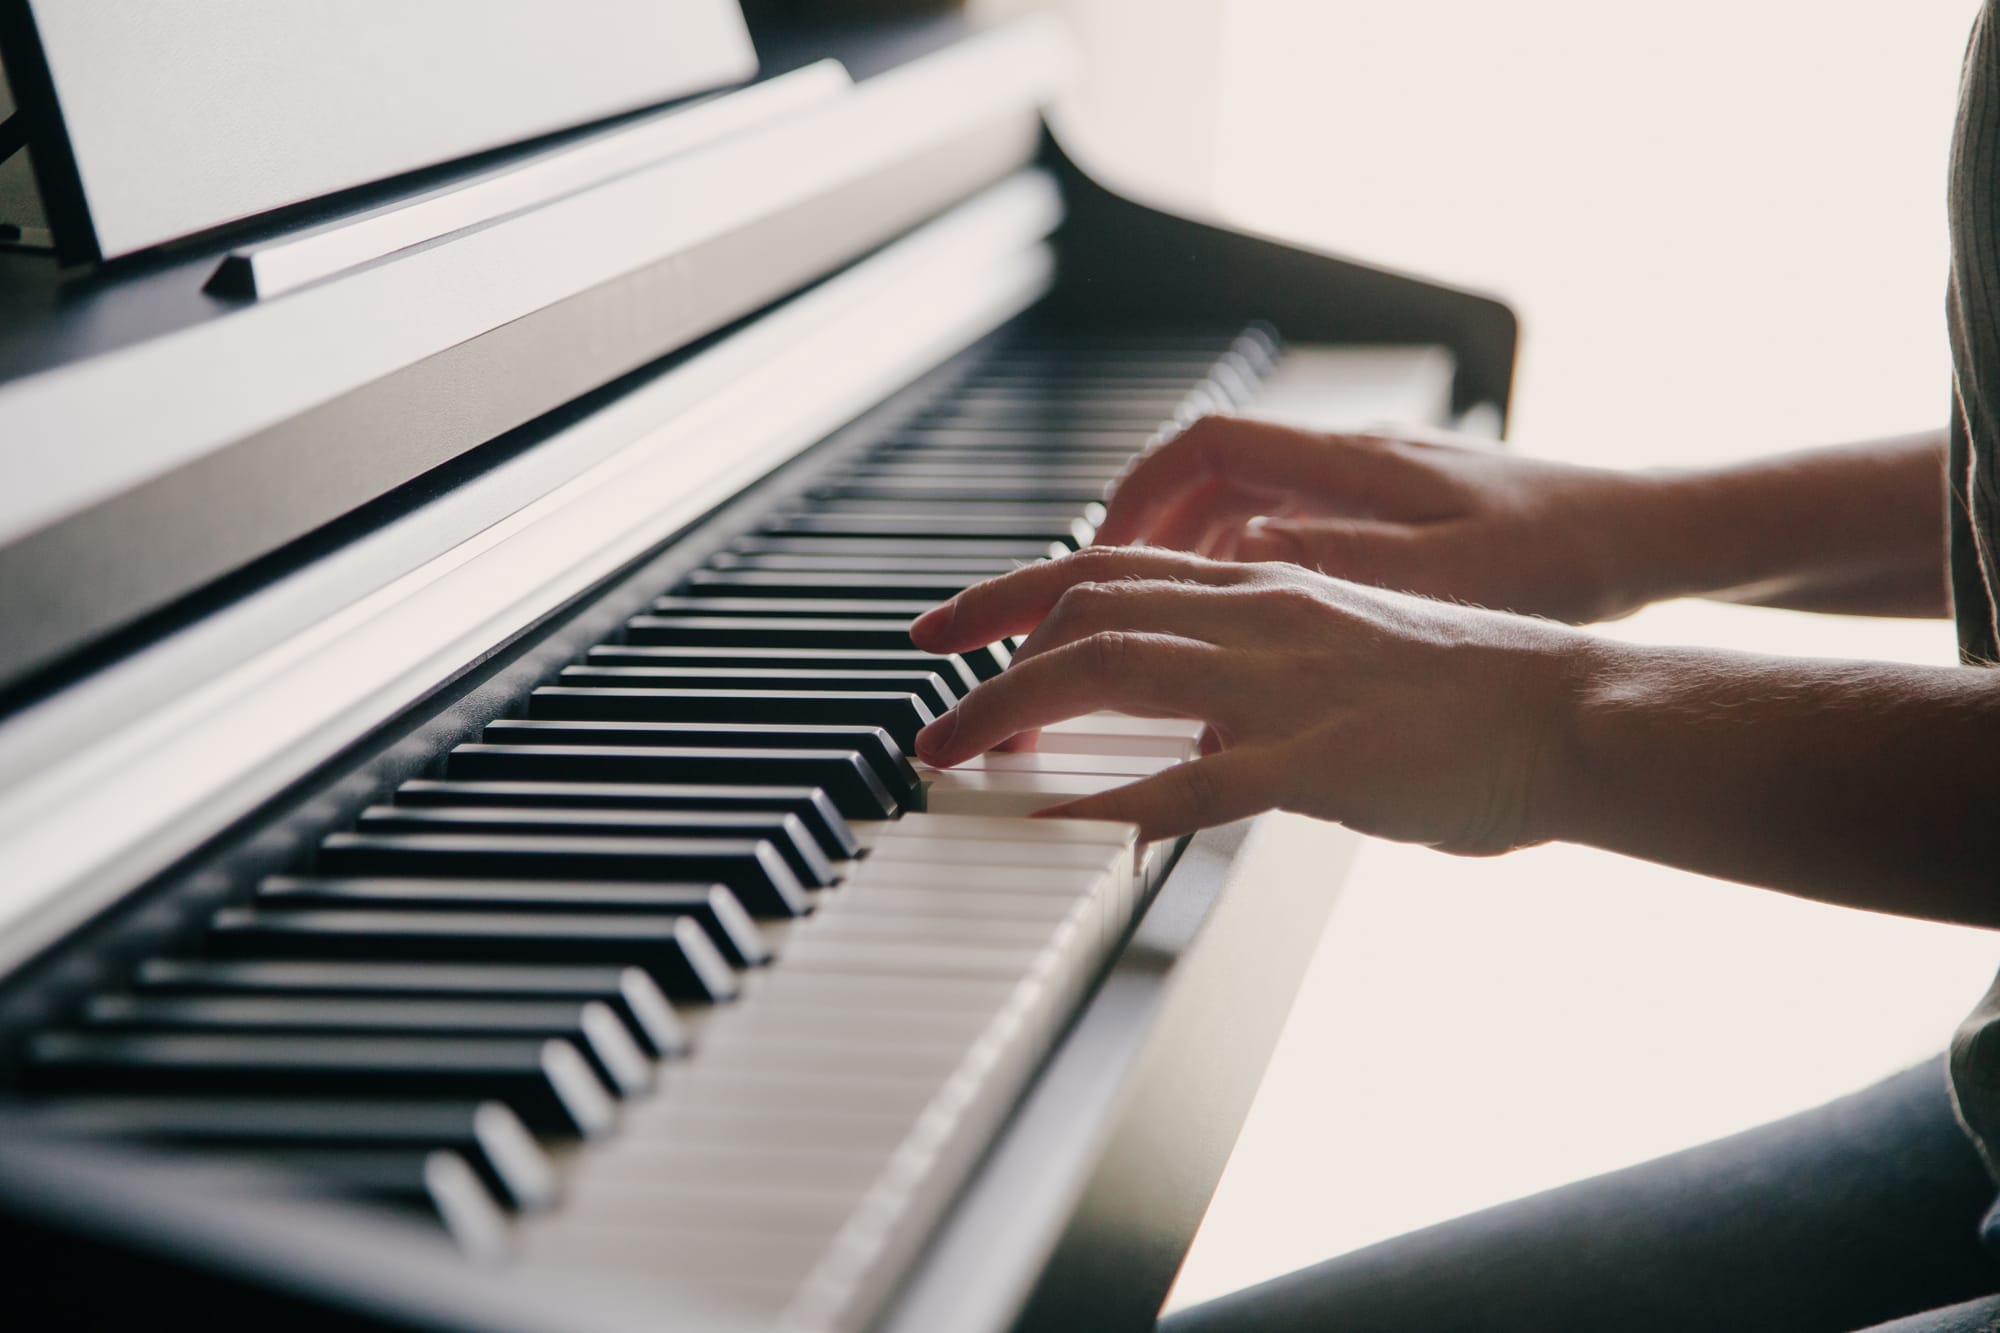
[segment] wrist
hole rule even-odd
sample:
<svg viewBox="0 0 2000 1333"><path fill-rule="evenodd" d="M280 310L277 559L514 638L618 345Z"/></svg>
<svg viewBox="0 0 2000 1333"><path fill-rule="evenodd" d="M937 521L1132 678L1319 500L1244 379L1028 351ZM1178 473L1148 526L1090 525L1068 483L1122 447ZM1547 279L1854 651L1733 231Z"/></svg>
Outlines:
<svg viewBox="0 0 2000 1333"><path fill-rule="evenodd" d="M1651 673L1645 660L1651 649L1577 631L1550 660L1550 686L1544 701L1540 739L1531 768L1524 822L1524 846L1549 842L1589 842L1605 787L1608 748L1622 718L1628 718L1640 704L1645 682Z"/></svg>
<svg viewBox="0 0 2000 1333"><path fill-rule="evenodd" d="M1757 494L1757 477L1727 469L1656 469L1618 474L1599 519L1607 531L1605 565L1612 615L1628 614L1654 602L1682 597L1710 595L1760 577L1756 555L1747 548L1756 538L1757 514L1767 506L1770 498Z"/></svg>

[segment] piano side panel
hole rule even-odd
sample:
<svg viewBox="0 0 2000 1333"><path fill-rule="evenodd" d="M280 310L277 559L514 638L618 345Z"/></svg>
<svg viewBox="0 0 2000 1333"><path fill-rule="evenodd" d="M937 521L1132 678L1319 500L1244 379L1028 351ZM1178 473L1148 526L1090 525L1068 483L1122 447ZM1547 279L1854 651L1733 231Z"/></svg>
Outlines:
<svg viewBox="0 0 2000 1333"><path fill-rule="evenodd" d="M1116 987L1120 973L1165 972L1166 988L1156 1021L1121 1090L1118 1108L1105 1130L1101 1155L1040 1278L1013 1327L1018 1333L1150 1331L1215 1189L1345 877L1359 837L1339 826L1277 812L1258 818L1245 831L1219 829L1195 838L1125 952L1109 985Z"/></svg>
<svg viewBox="0 0 2000 1333"><path fill-rule="evenodd" d="M1438 344L1450 348L1458 364L1452 402L1457 412L1488 402L1504 413L1508 407L1519 328L1515 314L1499 300L1171 213L1127 197L1099 181L1066 150L1058 132L1045 133L1041 161L1061 182L1069 215L1059 239L1064 265L1048 309L1075 322L1271 322L1287 340L1332 343Z"/></svg>

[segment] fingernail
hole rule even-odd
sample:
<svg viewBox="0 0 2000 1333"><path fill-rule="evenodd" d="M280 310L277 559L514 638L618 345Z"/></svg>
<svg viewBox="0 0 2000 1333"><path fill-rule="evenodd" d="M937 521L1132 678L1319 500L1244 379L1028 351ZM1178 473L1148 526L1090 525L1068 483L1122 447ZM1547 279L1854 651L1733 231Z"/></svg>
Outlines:
<svg viewBox="0 0 2000 1333"><path fill-rule="evenodd" d="M921 730L916 737L917 756L927 762L932 762L946 751L955 733L957 725L957 712L953 709L946 712Z"/></svg>

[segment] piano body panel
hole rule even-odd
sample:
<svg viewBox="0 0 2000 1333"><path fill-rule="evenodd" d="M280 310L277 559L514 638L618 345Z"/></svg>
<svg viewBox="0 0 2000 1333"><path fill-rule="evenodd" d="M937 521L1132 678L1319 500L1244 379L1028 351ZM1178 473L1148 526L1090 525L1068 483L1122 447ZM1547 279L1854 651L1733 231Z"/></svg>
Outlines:
<svg viewBox="0 0 2000 1333"><path fill-rule="evenodd" d="M1518 334L1518 318L1505 303L1493 298L1197 219L1155 206L1105 184L1066 148L1060 117L1045 131L1040 162L1060 181L1068 211L1061 239L1064 264L1050 310L1080 323L1158 320L1267 321L1292 341L1337 344L1432 344L1449 348L1457 364L1452 403L1459 414L1486 403L1505 415L1509 404Z"/></svg>
<svg viewBox="0 0 2000 1333"><path fill-rule="evenodd" d="M343 446L386 421L411 442L464 430L470 453L395 490L381 474L354 489L379 505L329 529L89 666L0 721L0 1045L9 1045L228 902L479 729L782 501L802 495L969 373L982 340L1020 315L1067 329L1175 328L1268 319L1302 342L1442 344L1455 357L1457 406L1505 400L1515 330L1504 308L1467 294L1160 213L1095 182L1041 131L1025 75L1022 104L941 147L886 166L832 206L717 239L718 272L739 275L773 247L818 255L773 292L732 285L743 319L606 386L611 361L565 360L564 341L608 337L614 362L655 335L638 311L662 289L638 278L595 305L589 293L474 335L369 381L350 406L330 398L307 453ZM1337 827L1276 814L1193 838L873 1326L895 1332L1148 1328L1206 1207L1333 901L1353 838ZM750 1331L732 1312L578 1304L574 1291L400 1241L373 1213L251 1188L193 1194L126 1157L0 1130L0 1214L53 1255L72 1239L151 1271L198 1270L190 1285L340 1328ZM271 468L270 494L303 506L301 478ZM560 378L574 385L562 407L534 415ZM1041 169L1006 177L1040 142Z"/></svg>
<svg viewBox="0 0 2000 1333"><path fill-rule="evenodd" d="M125 314L116 301L97 306L87 280L37 313L51 344L116 345L0 384L0 467L26 469L52 501L33 508L29 489L0 495L0 647L0 687L49 664L83 637L112 633L488 443L824 278L1031 162L1039 129L1038 100L1060 74L1059 43L1038 23L942 52L938 68L894 71L827 109L742 133L652 168L626 176L264 302L234 304L184 291L201 275L176 265L175 287L132 313L149 331L163 303L188 323L121 345L111 329ZM216 512L213 495L241 497L233 512ZM576 240L594 234L607 259ZM383 310L412 311L409 320L384 320Z"/></svg>

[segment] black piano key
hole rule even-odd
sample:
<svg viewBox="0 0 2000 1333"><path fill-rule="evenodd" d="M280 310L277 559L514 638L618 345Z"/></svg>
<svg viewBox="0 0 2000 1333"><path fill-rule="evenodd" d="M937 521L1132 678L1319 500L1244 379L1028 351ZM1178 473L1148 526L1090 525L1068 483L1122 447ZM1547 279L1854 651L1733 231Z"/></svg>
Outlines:
<svg viewBox="0 0 2000 1333"><path fill-rule="evenodd" d="M949 709L977 680L963 664L909 652L899 666L893 654L814 654L799 650L740 650L664 649L657 645L623 652L632 661L616 665L620 650L593 650L588 665L566 667L559 678L562 685L580 688L846 691L916 695L935 716ZM951 684L940 672L951 668Z"/></svg>
<svg viewBox="0 0 2000 1333"><path fill-rule="evenodd" d="M649 608L650 615L736 616L762 618L778 616L873 618L907 621L923 614L943 598L889 599L885 598L802 595L797 597L759 596L729 596L714 592L703 595L667 595L656 598Z"/></svg>
<svg viewBox="0 0 2000 1333"><path fill-rule="evenodd" d="M332 1000L321 997L206 996L145 994L103 994L85 1001L77 1022L94 1031L287 1032L310 1034L561 1038L586 1056L607 1086L624 1096L641 1092L652 1084L651 1064L617 1016L600 1002L346 999Z"/></svg>
<svg viewBox="0 0 2000 1333"><path fill-rule="evenodd" d="M689 1038L660 987L650 974L635 967L514 964L468 965L330 961L246 961L186 958L145 960L134 972L130 984L137 990L167 994L296 995L336 998L465 998L532 1001L600 1001L619 1015L648 1054L663 1057L685 1053ZM695 978L718 988L698 990L685 997L714 1004L734 997L738 988L735 974L724 967Z"/></svg>
<svg viewBox="0 0 2000 1333"><path fill-rule="evenodd" d="M844 818L877 820L895 818L902 806L861 754L853 751L679 746L651 747L463 744L447 756L447 776L456 780L500 780L546 782L696 784L720 786L782 787L809 786L822 789Z"/></svg>
<svg viewBox="0 0 2000 1333"><path fill-rule="evenodd" d="M1004 416L991 425L972 427L923 426L901 430L885 441L888 447L958 448L983 451L990 450L1048 448L1064 453L1073 451L1134 452L1146 443L1147 436L1132 430L1104 430L1051 427L1043 429L1021 429ZM1170 420L1179 404L1166 404L1155 420L1162 423ZM968 403L957 409L962 415L975 411L974 404Z"/></svg>
<svg viewBox="0 0 2000 1333"><path fill-rule="evenodd" d="M1044 387L1021 386L1016 388L986 387L955 394L950 409L959 414L987 414L1005 419L1010 412L1067 407L1129 419L1166 421L1187 410L1222 405L1216 394L1204 396L1191 388L1125 390L1095 386L1065 392ZM1123 432L1079 432L1075 443L1083 447L1113 447L1124 442ZM920 427L897 432L900 438L937 433Z"/></svg>
<svg viewBox="0 0 2000 1333"><path fill-rule="evenodd" d="M328 835L319 846L318 869L321 875L514 880L641 881L665 885L722 884L755 916L793 917L811 910L803 885L772 842L749 838L514 834L501 830L476 831L420 833L345 832ZM586 926L589 916L577 915L573 923L584 936L603 936L603 926ZM599 961L603 960L550 958L546 961Z"/></svg>
<svg viewBox="0 0 2000 1333"><path fill-rule="evenodd" d="M1027 503L1059 505L1073 512L1101 499L1105 479L1101 476L1064 481L1051 477L1032 479L1028 476L986 477L964 475L953 477L850 477L810 492L815 501L911 502L938 505L977 505Z"/></svg>
<svg viewBox="0 0 2000 1333"><path fill-rule="evenodd" d="M506 962L632 966L645 970L670 996L705 997L735 992L734 974L705 931L693 918L630 917L586 914L311 910L268 911L231 907L215 913L205 939L209 953L217 958L401 962L405 963Z"/></svg>
<svg viewBox="0 0 2000 1333"><path fill-rule="evenodd" d="M627 622L627 637L635 644L699 646L822 648L907 651L915 648L908 635L909 622L860 618L713 616L636 616ZM998 674L1011 658L1002 645L991 645L959 655L982 681Z"/></svg>
<svg viewBox="0 0 2000 1333"><path fill-rule="evenodd" d="M1023 484L1055 484L1096 487L1083 500L1102 500L1101 487L1116 474L1120 465L1107 459L1102 463L1055 462L1046 460L1007 462L991 460L977 455L957 457L910 456L885 454L880 460L842 472L840 485L883 483L897 485L952 486L970 481L997 489Z"/></svg>
<svg viewBox="0 0 2000 1333"><path fill-rule="evenodd" d="M911 649L870 649L690 646L653 644L604 645L589 650L584 667L745 670L756 672L810 671L816 673L876 672L925 672L937 678L948 707L980 681L969 665L957 655L934 655ZM928 698L928 692L920 687L916 692Z"/></svg>
<svg viewBox="0 0 2000 1333"><path fill-rule="evenodd" d="M108 1092L328 1097L491 1099L504 1101L536 1132L592 1138L611 1129L616 1115L611 1096L581 1054L562 1040L174 1034L53 1031L30 1036L24 1048L26 1074L34 1089Z"/></svg>
<svg viewBox="0 0 2000 1333"><path fill-rule="evenodd" d="M1092 504L1011 502L998 500L960 506L931 500L816 500L776 512L770 520L775 526L794 518L927 525L916 529L918 535L941 537L980 535L1039 537L1052 541L1091 535L1102 518L1101 508ZM896 535L889 529L880 530L886 535Z"/></svg>
<svg viewBox="0 0 2000 1333"><path fill-rule="evenodd" d="M851 859L859 854L859 843L850 827L823 790L812 787L697 786L692 784L492 782L458 782L418 778L405 783L395 794L396 804L412 806L499 806L540 809L571 808L685 811L783 812L798 819L828 859Z"/></svg>
<svg viewBox="0 0 2000 1333"><path fill-rule="evenodd" d="M558 809L484 804L453 808L400 804L371 807L360 816L356 831L371 833L488 832L562 836L691 837L767 841L773 844L801 883L824 888L835 881L832 862L801 819L783 810L657 810L575 807ZM727 889L698 883L653 885L650 909L667 911L677 895L690 903L701 903ZM638 892L629 885L598 885L606 907L617 898L609 892L616 886L635 896ZM643 906L639 896L627 897L637 911Z"/></svg>
<svg viewBox="0 0 2000 1333"><path fill-rule="evenodd" d="M941 461L1045 462L1058 465L1118 468L1193 416L1174 419L1163 417L1137 418L1090 413L1087 407L1050 406L1001 413L965 412L922 424L933 429L891 437L872 450L866 460L875 465L919 456ZM1103 432L1109 442L1080 446L1073 437L1080 430Z"/></svg>
<svg viewBox="0 0 2000 1333"><path fill-rule="evenodd" d="M754 570L810 572L897 573L909 571L914 563L910 558L891 555L826 553L752 553L722 552L710 557L707 567L720 570ZM950 574L966 580L966 585L1008 572L1029 561L1018 559L975 557L927 557L922 561L923 569L934 575Z"/></svg>
<svg viewBox="0 0 2000 1333"><path fill-rule="evenodd" d="M907 558L911 565L935 558L1012 560L1032 561L1051 555L1051 543L1044 541L1001 539L915 539L750 535L733 540L727 550L746 555L780 554L789 555L857 555Z"/></svg>
<svg viewBox="0 0 2000 1333"><path fill-rule="evenodd" d="M936 603L957 595L967 587L969 580L932 573L790 572L755 570L709 570L696 570L684 581L683 592L690 598L724 597L741 598L870 600Z"/></svg>
<svg viewBox="0 0 2000 1333"><path fill-rule="evenodd" d="M616 915L687 916L697 921L732 965L745 968L770 961L770 949L746 909L731 891L720 885L685 885L563 881L394 878L327 878L277 876L260 882L254 899L260 907L370 910L601 913ZM479 827L477 819L454 817L518 813L499 809L474 809L419 811L439 818L402 825L387 821L369 825L367 831L422 832L453 831ZM618 824L606 822L619 812L580 812L604 817L591 827L607 832L618 831ZM523 823L509 823L509 832L540 831ZM571 812L518 812L540 814Z"/></svg>
<svg viewBox="0 0 2000 1333"><path fill-rule="evenodd" d="M978 370L960 384L968 389L1016 383L1064 385L1074 383L1120 387L1182 388L1203 381L1227 352L1219 347L1214 354L1195 353L1137 360L1081 359L1069 362L1052 357L1020 358L1002 356L981 362Z"/></svg>
<svg viewBox="0 0 2000 1333"><path fill-rule="evenodd" d="M889 514L864 512L795 513L773 517L761 531L774 536L820 535L865 538L949 538L996 537L1029 542L1058 542L1070 549L1080 549L1093 541L1095 529L1081 518L1045 516L1035 519L1020 515L974 514L942 515L914 512Z"/></svg>
<svg viewBox="0 0 2000 1333"><path fill-rule="evenodd" d="M906 446L874 455L874 462L885 467L930 467L946 470L965 466L1036 469L1056 461L1089 469L1107 483L1121 472L1141 450L1136 447L1103 454L1080 454L1060 449L962 450L924 446Z"/></svg>
<svg viewBox="0 0 2000 1333"><path fill-rule="evenodd" d="M800 723L786 724L747 722L621 722L509 719L489 723L482 733L482 742L489 745L616 746L710 746L740 748L820 749L861 754L884 785L899 801L908 802L920 782L906 753L888 733L878 726Z"/></svg>
<svg viewBox="0 0 2000 1333"><path fill-rule="evenodd" d="M30 1105L31 1123L67 1135L116 1138L198 1149L326 1149L387 1148L448 1150L465 1160L505 1204L519 1211L537 1211L554 1204L560 1188L550 1157L509 1107L499 1101L388 1101L303 1099L133 1097L67 1098Z"/></svg>
<svg viewBox="0 0 2000 1333"><path fill-rule="evenodd" d="M486 1248L485 1238L499 1235L504 1229L488 1186L468 1163L454 1152L437 1149L328 1149L265 1147L252 1151L247 1160L326 1185L354 1198L418 1212L433 1217L476 1253Z"/></svg>
<svg viewBox="0 0 2000 1333"><path fill-rule="evenodd" d="M874 727L886 732L906 755L914 750L916 734L944 710L932 708L914 691L809 688L801 681L792 688L672 688L668 682L588 685L566 679L563 685L538 688L530 697L529 710L532 720L613 721L800 724Z"/></svg>

